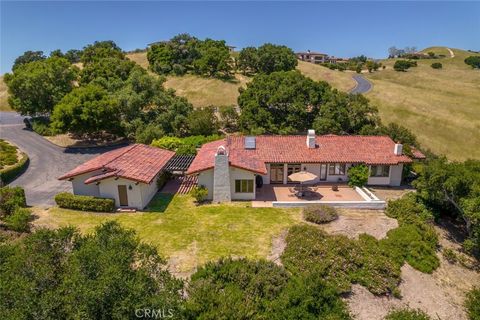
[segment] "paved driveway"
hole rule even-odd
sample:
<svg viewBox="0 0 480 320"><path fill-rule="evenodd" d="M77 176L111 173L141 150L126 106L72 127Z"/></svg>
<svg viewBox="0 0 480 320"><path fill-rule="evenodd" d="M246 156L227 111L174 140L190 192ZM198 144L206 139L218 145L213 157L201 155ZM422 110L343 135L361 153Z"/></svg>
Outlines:
<svg viewBox="0 0 480 320"><path fill-rule="evenodd" d="M352 93L365 93L371 90L372 86L371 82L367 80L361 75L360 75L356 74L358 75L353 75L352 77L357 83L357 85L349 92Z"/></svg>
<svg viewBox="0 0 480 320"><path fill-rule="evenodd" d="M94 157L99 154L112 149L113 148L83 148L67 149L56 146L37 134L24 128L23 117L13 112L0 112L0 138L13 142L29 155L30 161L28 170L10 184L14 186L17 185L24 187L29 205L42 206L49 206L54 204L53 196L59 192L72 190L70 181L58 181L57 177L89 159Z"/></svg>

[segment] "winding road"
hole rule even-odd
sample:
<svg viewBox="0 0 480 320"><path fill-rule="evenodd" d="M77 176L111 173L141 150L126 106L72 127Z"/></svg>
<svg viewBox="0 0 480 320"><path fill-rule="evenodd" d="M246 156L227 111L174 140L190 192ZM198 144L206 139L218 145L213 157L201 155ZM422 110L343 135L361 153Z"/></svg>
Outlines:
<svg viewBox="0 0 480 320"><path fill-rule="evenodd" d="M352 78L356 81L357 85L351 90L350 89L350 93L356 94L360 93L361 94L365 93L371 90L373 86L371 82L364 78L362 75L357 74L352 76Z"/></svg>
<svg viewBox="0 0 480 320"><path fill-rule="evenodd" d="M35 206L50 206L54 204L53 197L59 192L72 190L70 182L57 180L57 177L99 154L112 149L107 147L97 148L61 148L51 143L39 135L25 128L23 121L23 117L16 113L12 112L0 112L0 138L10 141L17 145L21 150L27 153L30 159L28 170L10 184L13 186L22 186L25 190L28 205Z"/></svg>

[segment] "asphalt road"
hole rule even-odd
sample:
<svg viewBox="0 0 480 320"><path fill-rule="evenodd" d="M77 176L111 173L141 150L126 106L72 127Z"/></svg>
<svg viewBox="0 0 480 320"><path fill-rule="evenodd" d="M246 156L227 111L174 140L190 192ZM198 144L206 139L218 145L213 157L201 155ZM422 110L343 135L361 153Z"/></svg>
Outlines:
<svg viewBox="0 0 480 320"><path fill-rule="evenodd" d="M58 181L57 177L99 154L112 149L110 148L83 148L67 149L56 146L34 132L25 129L23 122L23 117L13 112L0 112L0 138L13 142L29 155L30 160L29 169L10 184L13 186L22 186L25 190L28 205L37 206L50 206L54 204L53 196L59 192L72 190L71 183L67 181Z"/></svg>
<svg viewBox="0 0 480 320"><path fill-rule="evenodd" d="M352 93L365 93L371 90L372 86L371 82L367 80L361 75L360 75L356 74L358 75L353 75L352 77L357 83L357 85L349 92Z"/></svg>

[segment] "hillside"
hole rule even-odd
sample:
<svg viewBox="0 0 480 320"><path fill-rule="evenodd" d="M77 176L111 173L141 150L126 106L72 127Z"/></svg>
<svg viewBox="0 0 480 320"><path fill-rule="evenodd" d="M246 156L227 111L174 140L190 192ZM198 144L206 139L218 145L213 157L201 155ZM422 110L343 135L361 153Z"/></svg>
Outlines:
<svg viewBox="0 0 480 320"><path fill-rule="evenodd" d="M464 50L452 49L456 57L451 58L448 49L443 47L434 47L423 50L425 52L431 51L447 56L441 59L418 60L418 67L410 69L406 72L397 72L391 69L395 60L391 59L383 61L388 69L365 76L374 84L373 90L366 95L379 109L383 122L396 122L409 128L417 135L421 144L437 153L447 155L450 159L461 160L472 158L480 159L480 110L479 106L480 96L480 72L472 69L463 62L466 57L473 54ZM434 62L440 62L444 65L442 70L435 70L429 66Z"/></svg>
<svg viewBox="0 0 480 320"><path fill-rule="evenodd" d="M211 105L229 105L236 104L238 95L238 88L245 85L251 78L236 73L235 80L227 81L190 75L180 77L172 76L167 77L165 86L176 90L179 95L187 98L195 107L201 107ZM354 87L355 83L351 77L351 73L345 72L333 71L324 67L305 62L299 61L297 69L305 75L317 81L323 80L328 82L334 87L344 91L347 91ZM127 54L127 57L144 68L148 68L148 63L145 52Z"/></svg>

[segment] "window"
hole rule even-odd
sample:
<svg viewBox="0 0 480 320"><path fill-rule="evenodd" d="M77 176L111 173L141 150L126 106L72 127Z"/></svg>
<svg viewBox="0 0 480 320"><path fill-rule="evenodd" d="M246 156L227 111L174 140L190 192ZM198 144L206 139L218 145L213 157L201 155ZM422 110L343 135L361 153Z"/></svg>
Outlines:
<svg viewBox="0 0 480 320"><path fill-rule="evenodd" d="M329 175L345 175L346 169L346 164L334 163L336 164L330 164L329 167Z"/></svg>
<svg viewBox="0 0 480 320"><path fill-rule="evenodd" d="M301 170L301 164L288 164L287 167L287 177L292 174L295 173L300 172ZM295 183L295 181L292 181L289 177L288 179L288 183Z"/></svg>
<svg viewBox="0 0 480 320"><path fill-rule="evenodd" d="M371 171L370 176L373 177L389 177L390 166L386 165L372 165L371 167Z"/></svg>
<svg viewBox="0 0 480 320"><path fill-rule="evenodd" d="M238 193L253 193L253 189L254 181L252 180L235 180L235 192Z"/></svg>

